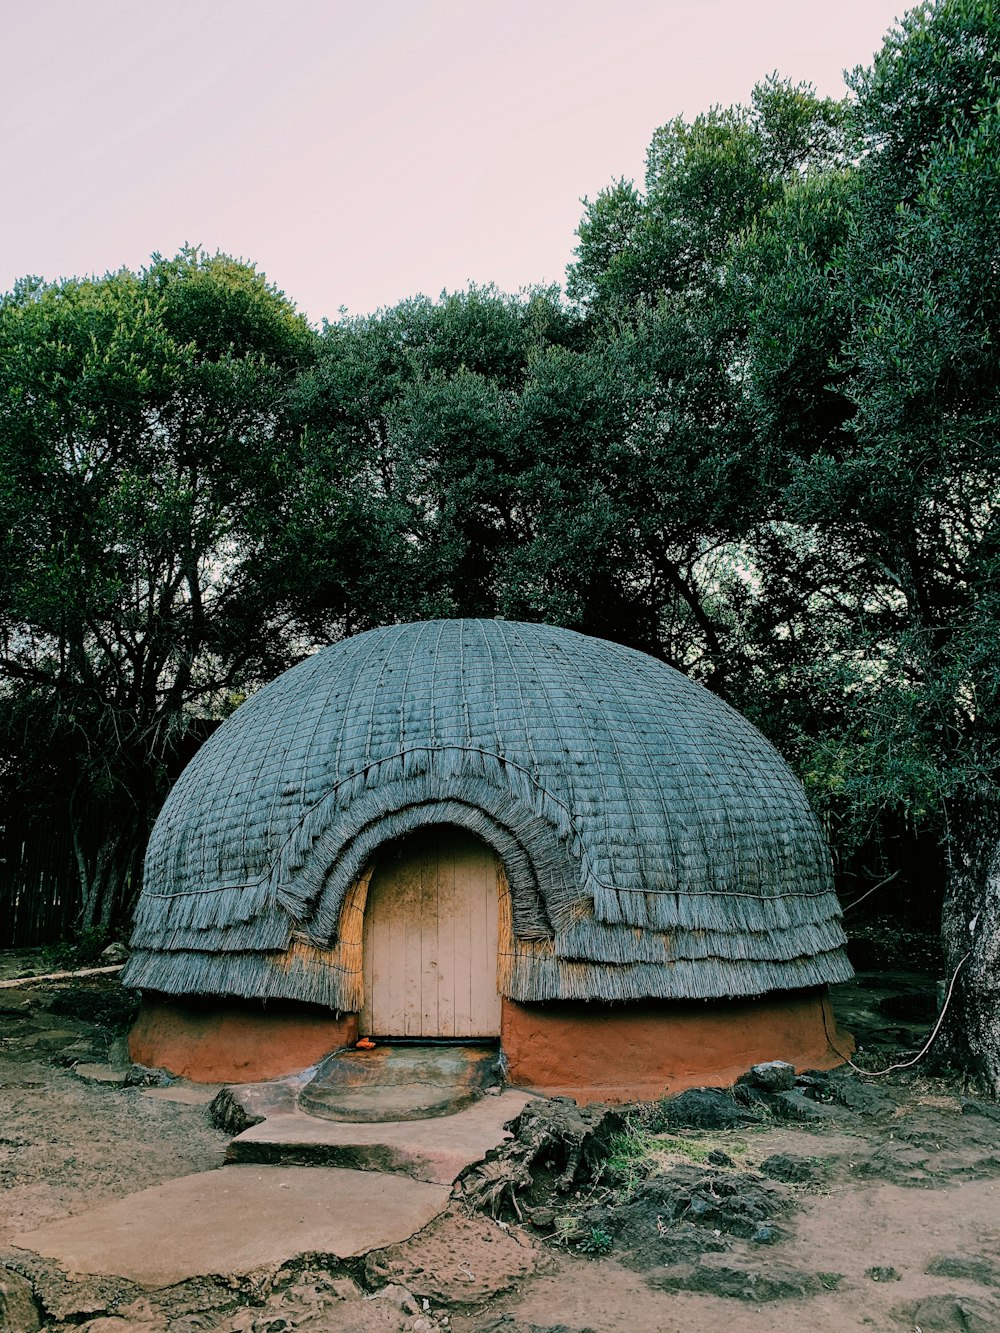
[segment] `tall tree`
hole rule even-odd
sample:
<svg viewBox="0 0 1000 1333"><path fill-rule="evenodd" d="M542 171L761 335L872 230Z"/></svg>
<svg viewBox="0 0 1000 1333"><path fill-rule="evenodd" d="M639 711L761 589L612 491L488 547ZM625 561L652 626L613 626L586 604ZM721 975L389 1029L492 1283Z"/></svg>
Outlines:
<svg viewBox="0 0 1000 1333"><path fill-rule="evenodd" d="M291 305L248 265L189 249L172 259L155 258L146 271L51 284L25 280L0 302L0 716L8 744L5 777L24 805L24 773L45 769L50 813L71 829L80 872L84 926L104 927L125 907L147 831L171 774L205 720L224 711L232 695L287 663L289 616L258 570L268 559L269 527L262 520L286 485L278 457L290 380L313 353L313 335Z"/></svg>
<svg viewBox="0 0 1000 1333"><path fill-rule="evenodd" d="M950 861L942 925L947 968L957 987L944 1034L953 1058L995 1093L1000 1092L1000 810L1000 737L997 596L1000 520L1000 393L997 199L1000 195L1000 15L983 0L934 0L907 14L869 68L853 75L864 156L851 182L824 181L807 201L799 190L746 245L740 261L751 299L747 392L783 454L783 531L771 531L764 596L790 607L788 622L770 646L795 638L806 651L796 664L799 679L828 710L814 732L817 781L846 796L859 816L894 807L938 828Z"/></svg>

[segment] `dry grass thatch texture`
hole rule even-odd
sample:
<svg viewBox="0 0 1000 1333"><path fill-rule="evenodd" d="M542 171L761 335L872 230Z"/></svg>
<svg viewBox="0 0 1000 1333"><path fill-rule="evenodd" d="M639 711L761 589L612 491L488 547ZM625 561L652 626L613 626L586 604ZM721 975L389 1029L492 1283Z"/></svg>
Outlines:
<svg viewBox="0 0 1000 1333"><path fill-rule="evenodd" d="M458 620L394 626L357 636L315 654L248 700L200 751L171 792L151 838L127 982L168 991L290 996L351 1010L359 992L363 873L383 844L429 824L456 824L493 847L509 878L510 957L500 957L504 992L517 999L737 996L838 980L849 974L826 848L801 786L776 751L748 722L698 684L641 653L550 626Z"/></svg>

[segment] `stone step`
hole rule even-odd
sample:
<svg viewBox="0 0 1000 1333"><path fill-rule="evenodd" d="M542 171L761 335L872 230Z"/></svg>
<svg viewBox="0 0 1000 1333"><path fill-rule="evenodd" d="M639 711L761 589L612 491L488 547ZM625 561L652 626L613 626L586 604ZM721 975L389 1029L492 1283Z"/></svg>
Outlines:
<svg viewBox="0 0 1000 1333"><path fill-rule="evenodd" d="M294 1110L278 1111L236 1136L227 1148L226 1161L237 1164L339 1167L406 1175L430 1183L450 1185L466 1167L485 1158L487 1152L510 1136L505 1127L532 1098L529 1094L511 1090L488 1095L448 1119L438 1117L396 1122L360 1122L326 1120Z"/></svg>
<svg viewBox="0 0 1000 1333"><path fill-rule="evenodd" d="M359 1123L402 1122L450 1115L479 1099L487 1089L500 1083L499 1052L495 1045L405 1045L381 1044L370 1050L351 1049L330 1054L317 1067L314 1075L298 1094L298 1110L320 1119Z"/></svg>

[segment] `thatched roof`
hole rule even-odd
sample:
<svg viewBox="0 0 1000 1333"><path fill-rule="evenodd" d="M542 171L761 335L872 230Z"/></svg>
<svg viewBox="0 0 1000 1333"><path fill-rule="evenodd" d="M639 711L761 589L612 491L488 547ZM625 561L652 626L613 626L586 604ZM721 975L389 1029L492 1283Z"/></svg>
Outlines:
<svg viewBox="0 0 1000 1333"><path fill-rule="evenodd" d="M338 948L343 901L382 844L427 824L457 824L473 832L497 850L510 884L514 936L502 969L506 994L517 1000L737 997L839 981L849 976L827 850L802 788L782 758L746 720L697 683L643 653L561 629L495 620L450 620L386 627L320 650L249 699L203 746L172 790L151 836L126 982L158 991L298 998L349 1010L359 1007L357 969Z"/></svg>

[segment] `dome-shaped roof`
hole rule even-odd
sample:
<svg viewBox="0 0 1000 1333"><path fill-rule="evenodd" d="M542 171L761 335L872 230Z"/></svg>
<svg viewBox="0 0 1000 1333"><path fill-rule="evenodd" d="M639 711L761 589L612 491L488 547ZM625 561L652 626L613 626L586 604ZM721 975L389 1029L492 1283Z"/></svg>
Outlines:
<svg viewBox="0 0 1000 1333"><path fill-rule="evenodd" d="M800 784L777 752L745 719L701 686L644 653L554 627L493 620L446 620L379 628L321 650L255 694L223 724L192 760L170 793L151 836L127 982L165 991L289 996L351 1008L332 966L322 971L281 961L293 937L319 950L334 948L345 894L382 843L428 824L458 824L495 848L510 880L515 948L505 987L512 999L742 996L841 980L850 975L824 841Z"/></svg>

